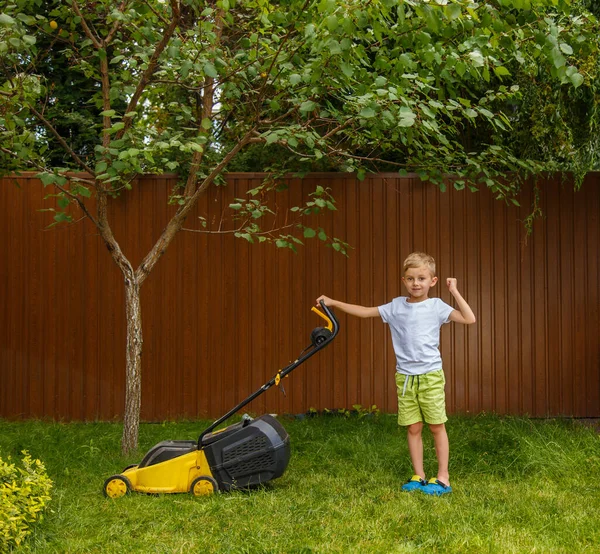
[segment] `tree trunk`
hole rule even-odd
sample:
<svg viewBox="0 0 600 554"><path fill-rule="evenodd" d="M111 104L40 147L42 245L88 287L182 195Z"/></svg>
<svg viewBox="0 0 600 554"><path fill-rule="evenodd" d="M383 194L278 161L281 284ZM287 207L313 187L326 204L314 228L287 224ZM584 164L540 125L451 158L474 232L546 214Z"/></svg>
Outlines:
<svg viewBox="0 0 600 554"><path fill-rule="evenodd" d="M142 346L143 342L140 295L140 285L135 278L125 277L127 339L126 352L126 390L124 424L121 447L123 456L137 449L141 402L141 366Z"/></svg>

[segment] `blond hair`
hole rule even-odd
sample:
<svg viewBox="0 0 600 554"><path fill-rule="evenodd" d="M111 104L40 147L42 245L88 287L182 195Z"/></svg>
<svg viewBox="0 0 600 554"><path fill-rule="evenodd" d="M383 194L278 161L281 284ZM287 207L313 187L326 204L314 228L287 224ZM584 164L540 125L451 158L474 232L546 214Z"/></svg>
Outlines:
<svg viewBox="0 0 600 554"><path fill-rule="evenodd" d="M434 278L436 269L435 261L433 257L425 253L421 252L413 252L406 258L403 265L403 269L404 273L410 268L417 268L425 266L430 270L432 276Z"/></svg>

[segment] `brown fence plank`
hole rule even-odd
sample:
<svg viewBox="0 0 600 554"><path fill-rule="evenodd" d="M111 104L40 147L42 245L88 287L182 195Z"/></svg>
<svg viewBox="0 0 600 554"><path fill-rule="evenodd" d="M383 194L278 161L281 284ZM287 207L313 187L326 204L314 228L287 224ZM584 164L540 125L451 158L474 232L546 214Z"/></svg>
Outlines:
<svg viewBox="0 0 600 554"><path fill-rule="evenodd" d="M301 204L318 183L332 188L340 210L314 218L309 225L325 227L354 246L347 259L312 239L296 254L269 246L249 245L232 237L181 232L142 287L144 338L142 415L145 420L220 415L269 379L308 345L311 330L322 323L309 309L321 292L348 302L378 305L404 293L400 279L403 259L413 250L426 249L437 258L440 281L434 293L452 304L444 279L454 275L479 320L468 328L452 324L442 328L441 345L447 379L448 409L453 413L487 411L516 414L600 417L600 281L598 258L600 247L600 173L588 176L580 193L558 179L539 183L544 218L535 222L533 235L524 242L523 222L534 199L530 189L523 190L521 209L496 201L486 189L475 194L450 188L444 193L413 176L375 175L360 183L348 175L320 174L290 181L290 191L277 196L280 221L290 206ZM36 210L52 205L39 181L26 175L17 179L5 178L0 182L1 232L5 248L0 255L0 284L7 292L1 307L0 350L0 417L46 417L89 420L118 418L124 409L125 327L123 279L89 221L46 229L53 216ZM355 403L395 412L394 356L387 328L377 320L363 321L339 313L342 330L335 342L284 381L287 397L273 389L248 406L250 412L299 413L310 408L349 408ZM175 182L173 176L144 176L138 185L110 205L114 234L136 266L163 230L174 207L166 203ZM227 204L261 182L261 174L231 174L228 187L211 188L185 226L199 229L197 216L204 215L218 223Z"/></svg>

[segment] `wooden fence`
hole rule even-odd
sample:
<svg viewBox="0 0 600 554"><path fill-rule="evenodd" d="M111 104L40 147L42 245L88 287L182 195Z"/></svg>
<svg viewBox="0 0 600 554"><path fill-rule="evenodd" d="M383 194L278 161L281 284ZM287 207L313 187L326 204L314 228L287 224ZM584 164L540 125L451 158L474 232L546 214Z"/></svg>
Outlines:
<svg viewBox="0 0 600 554"><path fill-rule="evenodd" d="M141 289L144 332L142 419L151 421L204 416L217 417L263 384L310 343L310 331L321 322L309 309L321 292L354 303L377 306L401 294L402 259L414 249L433 253L441 280L433 292L452 303L443 279L453 275L479 319L474 326L447 325L442 328L441 345L447 379L447 400L450 413L493 412L537 416L600 417L600 275L599 174L589 175L579 193L570 183L550 180L539 183L543 217L536 221L532 236L526 239L522 222L531 209L532 191L523 192L520 208L495 201L489 192L441 191L434 186L391 174L374 175L361 182L342 174L313 174L302 180L290 179L288 192L277 194L279 213L307 198L317 183L331 188L340 209L314 222L354 246L348 259L313 239L296 253L272 246L251 245L228 234L180 233ZM3 294L0 309L0 418L43 417L70 420L108 420L122 416L124 404L125 324L122 277L89 221L48 228L52 215L39 209L53 206L40 182L30 175L0 180L0 286ZM337 339L284 380L285 395L274 387L249 405L249 412L301 413L311 408L351 408L355 403L395 412L394 357L387 327L379 320L359 320L339 313L341 331ZM167 203L174 176L144 176L136 187L113 203L111 213L115 234L128 258L137 265L158 236L174 208ZM261 174L230 174L227 187L212 188L185 226L201 230L197 216L206 216L210 224L217 225L230 202L261 182Z"/></svg>

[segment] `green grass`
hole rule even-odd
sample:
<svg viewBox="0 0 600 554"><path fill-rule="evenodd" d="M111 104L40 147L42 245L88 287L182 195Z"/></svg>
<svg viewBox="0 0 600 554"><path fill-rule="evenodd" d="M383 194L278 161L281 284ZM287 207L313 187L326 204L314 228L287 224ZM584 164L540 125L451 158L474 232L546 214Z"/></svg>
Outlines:
<svg viewBox="0 0 600 554"><path fill-rule="evenodd" d="M132 495L113 501L102 496L104 478L141 459L146 450L161 440L196 438L204 422L145 424L140 427L140 454L124 459L119 452L121 425L113 423L74 424L0 421L0 456L17 456L24 448L44 462L55 485L49 512L27 541L31 552L169 553L173 552L296 553L490 552L504 554L514 552L568 553L600 551L600 438L594 430L569 420L533 420L492 416L452 417L447 425L451 448L451 476L454 493L438 499L418 493L401 493L400 486L411 474L404 431L396 427L394 416L382 415L377 418L349 418L325 416L301 420L282 420L291 437L292 455L286 474L263 489L195 498L188 495ZM426 467L433 475L437 465L429 432L424 433Z"/></svg>

